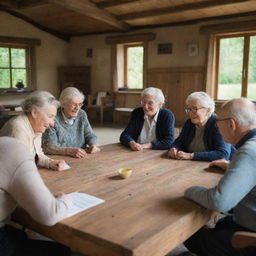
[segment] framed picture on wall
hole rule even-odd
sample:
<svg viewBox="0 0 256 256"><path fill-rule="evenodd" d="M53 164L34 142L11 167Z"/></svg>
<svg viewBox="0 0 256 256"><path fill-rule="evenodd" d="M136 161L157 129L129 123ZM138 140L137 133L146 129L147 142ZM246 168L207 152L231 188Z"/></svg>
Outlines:
<svg viewBox="0 0 256 256"><path fill-rule="evenodd" d="M172 43L161 43L159 44L158 45L158 54L172 54Z"/></svg>
<svg viewBox="0 0 256 256"><path fill-rule="evenodd" d="M188 56L198 56L199 51L198 47L198 43L191 42L193 43L188 43L188 47L187 52L188 50Z"/></svg>

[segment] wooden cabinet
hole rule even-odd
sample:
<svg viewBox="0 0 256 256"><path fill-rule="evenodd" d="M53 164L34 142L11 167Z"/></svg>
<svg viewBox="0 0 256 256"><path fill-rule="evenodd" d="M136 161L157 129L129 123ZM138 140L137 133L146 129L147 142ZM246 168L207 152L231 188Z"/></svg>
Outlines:
<svg viewBox="0 0 256 256"><path fill-rule="evenodd" d="M62 90L67 87L75 87L81 91L87 96L90 92L90 84L91 80L90 73L90 67L88 66L60 66L62 67L58 67L59 85L61 90Z"/></svg>

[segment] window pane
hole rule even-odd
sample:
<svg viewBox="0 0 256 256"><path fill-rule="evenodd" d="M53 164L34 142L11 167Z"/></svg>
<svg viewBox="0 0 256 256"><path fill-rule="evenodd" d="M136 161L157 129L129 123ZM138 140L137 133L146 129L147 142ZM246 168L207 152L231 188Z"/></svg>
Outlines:
<svg viewBox="0 0 256 256"><path fill-rule="evenodd" d="M217 99L230 99L238 97L241 97L242 83L242 77L243 55L244 41L244 37L238 37L234 38L228 38L220 40L220 50L219 67L219 71L218 92Z"/></svg>
<svg viewBox="0 0 256 256"><path fill-rule="evenodd" d="M20 49L12 48L11 50L12 66L12 67L19 68L25 68L26 66L26 60L25 49Z"/></svg>
<svg viewBox="0 0 256 256"><path fill-rule="evenodd" d="M0 69L0 88L10 88L11 84L10 86L10 73L9 69Z"/></svg>
<svg viewBox="0 0 256 256"><path fill-rule="evenodd" d="M127 68L128 68L127 72L128 88L136 89L140 89L143 88L143 47L141 46L137 47L129 47L127 50Z"/></svg>
<svg viewBox="0 0 256 256"><path fill-rule="evenodd" d="M13 69L12 72L12 83L14 88L16 88L16 83L17 85L18 80L22 80L23 84L24 84L24 88L28 87L27 86L26 75L26 70L24 69Z"/></svg>
<svg viewBox="0 0 256 256"><path fill-rule="evenodd" d="M7 67L11 66L9 64L9 48L6 48L0 47L0 67Z"/></svg>
<svg viewBox="0 0 256 256"><path fill-rule="evenodd" d="M256 100L256 36L251 36L250 39L250 43L249 58L249 62L248 79L248 86L247 97L251 99Z"/></svg>

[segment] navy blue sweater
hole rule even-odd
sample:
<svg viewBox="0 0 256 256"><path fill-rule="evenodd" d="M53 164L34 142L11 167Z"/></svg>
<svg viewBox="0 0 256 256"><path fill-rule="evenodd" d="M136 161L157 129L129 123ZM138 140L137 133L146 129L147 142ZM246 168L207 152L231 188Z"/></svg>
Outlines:
<svg viewBox="0 0 256 256"><path fill-rule="evenodd" d="M175 121L173 113L169 110L164 108L160 108L159 113L157 118L156 129L156 136L157 140L152 142L152 149L169 149L174 139L174 123ZM131 118L127 126L120 136L120 141L123 145L128 146L130 141L137 141L143 127L144 121L144 112L142 108L136 108L131 114Z"/></svg>
<svg viewBox="0 0 256 256"><path fill-rule="evenodd" d="M223 158L227 160L231 158L234 147L229 144L224 142L224 140L218 129L216 125L216 115L213 113L205 125L203 140L206 152L194 152L194 160L205 161L211 161ZM171 146L171 148L176 148L185 152L189 152L188 148L193 139L195 135L195 129L196 131L195 123L194 125L189 118L185 123L180 134Z"/></svg>

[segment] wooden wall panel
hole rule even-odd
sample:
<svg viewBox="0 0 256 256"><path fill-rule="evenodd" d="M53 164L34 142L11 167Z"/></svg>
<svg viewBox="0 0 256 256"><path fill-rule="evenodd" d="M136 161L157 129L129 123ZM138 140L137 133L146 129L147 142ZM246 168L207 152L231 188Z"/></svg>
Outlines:
<svg viewBox="0 0 256 256"><path fill-rule="evenodd" d="M162 89L164 93L166 98L166 102L165 107L170 109L174 113L176 120L176 124L181 125L187 118L184 111L185 105L185 101L188 95L193 92L198 91L203 91L205 87L204 84L204 69L201 67L181 68L163 68L149 69L147 77L149 86L153 86Z"/></svg>

